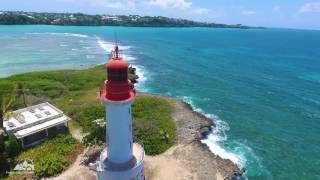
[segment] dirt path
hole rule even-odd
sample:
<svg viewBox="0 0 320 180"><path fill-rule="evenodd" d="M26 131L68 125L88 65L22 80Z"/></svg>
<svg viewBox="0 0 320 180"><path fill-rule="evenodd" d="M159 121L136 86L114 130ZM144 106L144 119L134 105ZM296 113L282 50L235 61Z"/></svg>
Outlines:
<svg viewBox="0 0 320 180"><path fill-rule="evenodd" d="M197 164L191 159L198 158L200 156L194 157L194 153L196 152L196 148L192 145L176 145L171 148L163 154L157 156L149 157L151 156L146 157L145 161L145 165L146 179L157 180L189 180L208 179L212 180L214 179L219 180L223 180L223 176L219 173L213 168L212 168L200 163L205 163L201 159ZM200 166L200 169L205 168L210 168L210 174L204 176L200 175L201 171L199 172L197 167L192 167L196 165ZM187 156L192 157L192 156L195 158L184 158Z"/></svg>
<svg viewBox="0 0 320 180"><path fill-rule="evenodd" d="M79 155L76 160L68 169L58 176L53 178L49 178L48 180L95 180L96 178L96 172L89 170L88 167L84 166L80 164L81 162L82 156L85 154L83 153Z"/></svg>

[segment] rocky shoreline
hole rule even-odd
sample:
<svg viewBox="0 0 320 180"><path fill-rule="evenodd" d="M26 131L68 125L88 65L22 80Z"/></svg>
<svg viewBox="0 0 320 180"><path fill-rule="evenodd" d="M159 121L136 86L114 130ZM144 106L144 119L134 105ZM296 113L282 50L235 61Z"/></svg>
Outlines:
<svg viewBox="0 0 320 180"><path fill-rule="evenodd" d="M230 179L242 176L244 170L240 168L230 160L221 158L210 151L209 147L201 142L216 126L213 119L211 119L198 112L194 111L191 105L183 101L167 97L163 97L171 103L173 107L172 116L176 124L177 130L177 141L176 145L160 156L164 156L167 160L171 159L181 163L185 171L189 171L191 173L185 177L181 174L171 179L191 179L212 180L216 179L219 180ZM150 163L147 158L146 163L146 176L148 179L148 165L155 162L150 161ZM163 179L158 172L155 176L154 173L150 179ZM144 95L158 96L159 95L143 94Z"/></svg>

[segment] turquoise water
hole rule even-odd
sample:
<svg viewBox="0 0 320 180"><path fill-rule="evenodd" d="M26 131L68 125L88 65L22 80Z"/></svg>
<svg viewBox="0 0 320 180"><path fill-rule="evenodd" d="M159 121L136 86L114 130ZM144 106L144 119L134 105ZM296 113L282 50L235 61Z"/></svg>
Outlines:
<svg viewBox="0 0 320 180"><path fill-rule="evenodd" d="M123 54L131 64L135 65L141 78L138 87L140 91L152 92L179 98L191 103L196 110L216 119L219 127L203 142L209 145L210 149L224 158L228 158L247 169L246 178L251 179L291 179L295 180L306 179L320 179L320 31L288 30L278 29L256 30L189 28L132 28L110 27L69 27L47 26L0 26L0 76L6 76L22 72L51 69L82 68L104 63L108 56L107 52L111 50L115 32L117 32Z"/></svg>

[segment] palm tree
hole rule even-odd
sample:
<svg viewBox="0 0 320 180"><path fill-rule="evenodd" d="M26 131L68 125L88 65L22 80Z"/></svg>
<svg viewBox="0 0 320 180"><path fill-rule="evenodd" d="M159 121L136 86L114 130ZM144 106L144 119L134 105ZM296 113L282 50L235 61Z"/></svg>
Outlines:
<svg viewBox="0 0 320 180"><path fill-rule="evenodd" d="M27 107L26 97L26 93L27 89L25 88L24 84L20 83L18 83L17 88L17 98L21 98L22 97L24 107Z"/></svg>
<svg viewBox="0 0 320 180"><path fill-rule="evenodd" d="M8 112L10 107L14 101L16 96L16 87L14 84L10 83L2 83L0 87L1 87L0 94L0 152L3 152L4 146L4 136L3 123L5 114Z"/></svg>

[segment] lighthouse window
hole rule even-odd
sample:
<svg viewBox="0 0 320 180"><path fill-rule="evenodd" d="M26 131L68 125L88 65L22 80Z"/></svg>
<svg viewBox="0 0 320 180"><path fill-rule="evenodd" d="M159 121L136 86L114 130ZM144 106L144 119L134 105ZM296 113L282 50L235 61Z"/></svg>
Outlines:
<svg viewBox="0 0 320 180"><path fill-rule="evenodd" d="M128 73L127 69L108 69L108 79L114 81L127 81L128 77Z"/></svg>

